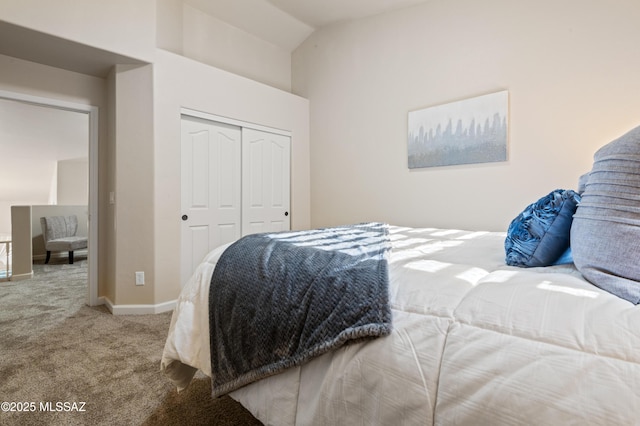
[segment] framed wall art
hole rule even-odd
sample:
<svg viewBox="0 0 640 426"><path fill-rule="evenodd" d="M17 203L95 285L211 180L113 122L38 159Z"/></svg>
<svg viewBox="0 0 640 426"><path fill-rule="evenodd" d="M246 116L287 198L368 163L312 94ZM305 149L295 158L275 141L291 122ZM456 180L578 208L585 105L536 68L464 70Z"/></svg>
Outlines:
<svg viewBox="0 0 640 426"><path fill-rule="evenodd" d="M408 117L408 165L409 169L476 163L498 162L507 161L508 116L508 90L409 112Z"/></svg>

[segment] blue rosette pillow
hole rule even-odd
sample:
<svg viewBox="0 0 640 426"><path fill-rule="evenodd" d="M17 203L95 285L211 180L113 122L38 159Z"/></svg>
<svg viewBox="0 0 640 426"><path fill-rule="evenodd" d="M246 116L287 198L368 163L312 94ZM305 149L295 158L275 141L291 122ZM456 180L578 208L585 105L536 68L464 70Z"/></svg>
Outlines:
<svg viewBox="0 0 640 426"><path fill-rule="evenodd" d="M526 207L510 224L505 241L506 263L511 266L528 267L548 266L572 262L570 243L570 236L573 217L581 198L579 194L572 190L557 189Z"/></svg>

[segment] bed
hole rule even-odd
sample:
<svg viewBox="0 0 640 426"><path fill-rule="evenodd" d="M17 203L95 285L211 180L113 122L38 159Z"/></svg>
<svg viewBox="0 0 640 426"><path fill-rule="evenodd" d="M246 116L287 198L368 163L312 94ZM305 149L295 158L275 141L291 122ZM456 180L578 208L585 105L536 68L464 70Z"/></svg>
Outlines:
<svg viewBox="0 0 640 426"><path fill-rule="evenodd" d="M206 257L178 297L160 367L179 389L186 388L198 370L212 377L212 395L229 394L266 425L499 425L557 424L637 425L640 407L640 237L640 125L596 151L592 170L581 177L576 191L557 189L528 206L511 222L506 232L482 232L453 229L413 228L375 224L364 228L385 234L360 252L373 253L384 274L376 274L374 298L364 286L349 294L346 305L360 306L362 312L375 314L370 322L345 324L351 338L292 363L256 376L239 371L240 379L218 383L229 371L224 362L235 357L235 348L249 346L262 334L251 331L240 346L219 344L230 337L245 335L244 328L225 322L226 308L246 299L249 310L240 316L253 317L253 305L270 305L262 299L239 298L234 292L238 282L243 291L264 286L236 279L232 285L219 279L223 271L256 269L243 265L228 267L230 259L245 261L245 253L235 251L239 241L217 248ZM286 302L280 310L315 312ZM287 293L291 292L291 282L281 282ZM274 279L268 292L282 285ZM267 351L281 353L281 345ZM265 336L278 331L277 323ZM282 330L290 323L284 319Z"/></svg>
<svg viewBox="0 0 640 426"><path fill-rule="evenodd" d="M505 264L505 232L480 232L463 230L388 226L390 249L388 253L388 293L393 322L391 333L375 338L350 342L298 365L240 387L228 393L266 425L317 425L356 424L368 425L543 424L637 424L640 411L640 314L635 305L586 281L573 263L524 268ZM162 356L161 369L181 389L187 387L197 370L211 377L208 300L212 274L228 244L212 251L202 262L179 296Z"/></svg>

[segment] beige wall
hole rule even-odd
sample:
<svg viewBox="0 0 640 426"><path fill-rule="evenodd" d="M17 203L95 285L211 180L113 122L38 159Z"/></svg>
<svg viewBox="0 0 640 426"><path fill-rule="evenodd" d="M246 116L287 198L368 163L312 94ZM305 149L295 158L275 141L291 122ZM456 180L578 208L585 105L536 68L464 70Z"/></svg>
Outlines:
<svg viewBox="0 0 640 426"><path fill-rule="evenodd" d="M100 221L111 222L116 234L100 242L106 248L101 257L107 265L106 277L107 285L103 293L113 305L161 305L177 298L180 288L180 154L180 114L182 107L292 132L292 227L299 229L308 228L310 223L309 196L309 174L308 103L305 99L274 88L159 49L154 64L145 66L116 66L108 80L114 119L109 124L112 133L106 155L108 159L105 195L114 191L114 204L108 204L107 212ZM135 271L145 272L145 286L135 286Z"/></svg>
<svg viewBox="0 0 640 426"><path fill-rule="evenodd" d="M108 51L144 60L151 61L155 50L156 34L156 0L85 0L81 1L69 0L0 0L0 20L69 40Z"/></svg>
<svg viewBox="0 0 640 426"><path fill-rule="evenodd" d="M57 166L57 200L56 204L65 205L75 205L86 204L88 201L88 188L89 184L88 173L89 171L88 158L80 158L76 159L58 161Z"/></svg>
<svg viewBox="0 0 640 426"><path fill-rule="evenodd" d="M101 287L100 295L114 302L116 298L116 240L117 233L115 203L116 173L116 119L108 119L107 124L107 142L100 145L99 154L101 161L101 167L99 171L100 188L99 193L100 204L102 208L100 212L100 221L99 225L100 245L99 261L102 281L105 285ZM107 93L107 117L116 117L116 70L114 66L106 79ZM113 191L113 203L110 197Z"/></svg>
<svg viewBox="0 0 640 426"><path fill-rule="evenodd" d="M292 226L307 229L310 222L309 199L308 101L267 85L290 87L290 56L274 50L262 56L269 46L240 32L224 31L239 48L234 50L219 50L211 57L207 45L189 46L189 54L268 83L264 84L156 49L156 39L172 50L178 50L184 36L195 42L197 32L204 30L203 39L211 40L221 28L204 29L198 26L210 24L209 19L193 11L187 12L188 29L168 17L177 4L169 1L157 26L170 29L161 35L156 34L156 4L154 0L104 2L95 0L79 3L60 0L48 2L0 0L1 20L89 46L155 63L151 65L114 65L105 80L0 55L0 89L99 107L100 112L99 161L99 224L98 295L106 298L113 307L166 304L177 297L179 286L179 181L179 119L181 106L292 131ZM145 271L145 286L135 286L135 271ZM91 60L110 57L90 49ZM75 55L69 60L82 62L82 56ZM84 69L81 63L72 69Z"/></svg>
<svg viewBox="0 0 640 426"><path fill-rule="evenodd" d="M291 53L236 28L208 15L196 9L185 5L183 12L184 21L183 44L183 55L199 61L272 86L289 92L291 88Z"/></svg>
<svg viewBox="0 0 640 426"><path fill-rule="evenodd" d="M104 186L103 182L109 165L107 156L102 152L108 147L107 130L107 85L104 79L88 76L6 56L0 54L0 90L52 99L84 105L91 105L99 108L99 129L98 144L100 152L99 156L101 176L99 180L100 189ZM104 295L107 291L109 282L114 282L106 279L104 258L100 256L98 270L98 295ZM107 247L102 243L106 241L105 234L111 224L108 219L101 216L99 226L100 254ZM101 189L98 209L101 213L106 207L103 188Z"/></svg>
<svg viewBox="0 0 640 426"><path fill-rule="evenodd" d="M155 238L153 249L155 253L155 304L175 299L180 289L180 162L180 113L182 107L292 132L292 189L291 221L293 229L307 229L310 224L309 195L309 147L308 130L309 104L307 100L268 86L197 62L168 52L158 50L154 70L155 144L153 154L155 158L154 164L155 184L154 206Z"/></svg>
<svg viewBox="0 0 640 426"><path fill-rule="evenodd" d="M86 105L92 105L100 107L106 104L105 81L104 79L67 71L3 55L0 55L0 90L21 93L41 97L57 99L63 101Z"/></svg>
<svg viewBox="0 0 640 426"><path fill-rule="evenodd" d="M157 35L158 47L233 73L287 91L291 91L291 53L228 24L178 0L158 0L158 30Z"/></svg>
<svg viewBox="0 0 640 426"><path fill-rule="evenodd" d="M154 281L154 211L157 207L154 203L154 141L153 124L154 120L153 65L140 66L118 65L115 69L115 133L114 144L115 166L112 170L115 174L114 187L107 190L114 193L115 265L115 295L111 302L117 305L124 304L153 304ZM145 286L135 286L135 271L145 272Z"/></svg>
<svg viewBox="0 0 640 426"><path fill-rule="evenodd" d="M11 220L12 250L11 268L12 270L12 280L19 280L31 278L33 276L32 259L32 244L31 231L32 215L31 206L12 206L11 211L12 221Z"/></svg>
<svg viewBox="0 0 640 426"><path fill-rule="evenodd" d="M640 123L640 52L640 3L634 0L584 2L579 0L522 2L507 0L452 0L431 2L404 10L327 28L312 35L293 53L293 92L311 100L311 197L312 226L318 226L367 220L382 220L405 225L501 230L528 204L556 188L575 188L579 176L590 169L594 150ZM509 158L508 162L408 170L407 165L407 115L409 111L506 89L510 92Z"/></svg>

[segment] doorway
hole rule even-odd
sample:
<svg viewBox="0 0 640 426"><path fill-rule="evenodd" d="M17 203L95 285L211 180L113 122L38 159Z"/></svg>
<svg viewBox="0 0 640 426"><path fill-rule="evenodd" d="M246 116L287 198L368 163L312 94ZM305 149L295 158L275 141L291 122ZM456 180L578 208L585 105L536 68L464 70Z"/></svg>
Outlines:
<svg viewBox="0 0 640 426"><path fill-rule="evenodd" d="M39 107L81 114L88 119L88 198L87 202L88 212L88 251L87 255L88 273L88 279L86 302L90 307L98 304L97 260L98 256L98 142L98 108L93 106L73 103L49 98L38 97L14 92L0 91L0 100L12 101Z"/></svg>

